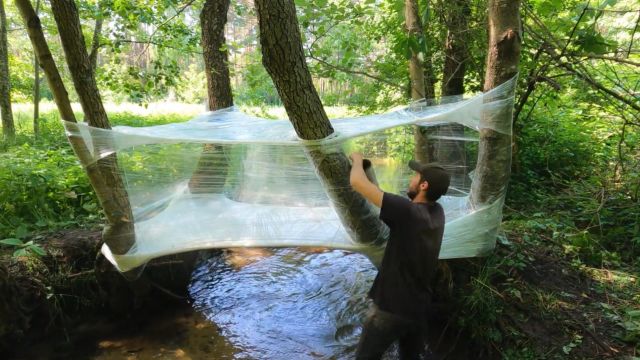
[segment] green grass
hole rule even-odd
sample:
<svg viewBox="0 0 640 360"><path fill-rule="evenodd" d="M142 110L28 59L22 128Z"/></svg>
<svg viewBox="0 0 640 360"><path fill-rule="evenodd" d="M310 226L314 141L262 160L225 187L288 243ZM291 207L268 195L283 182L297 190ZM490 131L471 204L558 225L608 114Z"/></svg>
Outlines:
<svg viewBox="0 0 640 360"><path fill-rule="evenodd" d="M103 220L97 201L86 175L66 139L59 115L49 104L44 104L40 119L41 136L37 139L33 136L31 110L29 106L17 105L14 114L17 132L16 138L13 142L3 141L0 146L0 239L9 237L24 238L35 232L56 230L62 228L89 226L98 224ZM155 113L141 108L120 106L108 113L112 125L145 126L156 125L189 120L194 113L191 107L186 109L176 106L173 113L164 111ZM82 113L76 113L78 120L82 119Z"/></svg>
<svg viewBox="0 0 640 360"><path fill-rule="evenodd" d="M62 124L54 104L44 102L41 106L39 139L34 137L32 123L32 106L28 104L14 104L14 117L17 133L15 140L11 142L6 141L0 142L0 239L12 237L23 239L36 232L67 228L93 226L102 223L102 216L97 200L86 175L67 141ZM172 103L158 103L144 107L133 104L105 104L112 126L122 125L138 127L158 125L186 121L199 114L204 110L204 105ZM240 109L246 113L269 118L286 118L286 113L282 107L264 106L244 106ZM331 118L355 115L345 107L327 107L327 112ZM83 117L80 106L72 104L77 118L80 122Z"/></svg>

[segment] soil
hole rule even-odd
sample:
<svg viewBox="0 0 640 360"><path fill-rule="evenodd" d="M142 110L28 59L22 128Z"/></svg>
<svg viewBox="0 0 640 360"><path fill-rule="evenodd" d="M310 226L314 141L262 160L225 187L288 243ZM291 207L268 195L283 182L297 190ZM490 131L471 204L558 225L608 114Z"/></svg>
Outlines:
<svg viewBox="0 0 640 360"><path fill-rule="evenodd" d="M593 276L588 271L582 270L571 263L571 258L565 256L560 245L552 242L547 242L536 246L518 246L519 250L527 264L523 269L511 268L509 274L493 285L503 298L505 307L502 316L498 321L498 326L503 334L515 334L512 339L504 339L513 342L516 338L516 347L530 347L533 353L554 359L559 353L562 358L589 359L628 358L638 355L636 345L620 340L622 329L613 316L606 316L601 304L607 304L613 308L619 306L612 285ZM516 237L512 241L523 243L522 239ZM498 250L506 254L507 249L503 248Z"/></svg>

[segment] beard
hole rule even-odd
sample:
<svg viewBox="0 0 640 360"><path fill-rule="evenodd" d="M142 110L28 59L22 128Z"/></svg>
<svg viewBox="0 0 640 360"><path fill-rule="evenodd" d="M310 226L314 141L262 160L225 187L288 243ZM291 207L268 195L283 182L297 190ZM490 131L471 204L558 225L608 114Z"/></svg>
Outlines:
<svg viewBox="0 0 640 360"><path fill-rule="evenodd" d="M410 189L406 191L406 193L409 198L409 199L414 200L415 198L418 194L418 192L414 190Z"/></svg>

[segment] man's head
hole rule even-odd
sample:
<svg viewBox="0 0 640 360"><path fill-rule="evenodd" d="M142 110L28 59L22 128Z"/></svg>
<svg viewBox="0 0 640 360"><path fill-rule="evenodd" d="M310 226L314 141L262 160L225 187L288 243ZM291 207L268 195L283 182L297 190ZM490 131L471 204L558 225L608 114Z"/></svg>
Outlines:
<svg viewBox="0 0 640 360"><path fill-rule="evenodd" d="M420 193L424 192L425 198L429 201L436 201L447 192L450 182L450 178L445 169L440 166L431 164L422 164L412 159L409 163L409 167L417 173L412 177L407 194L412 200L417 197Z"/></svg>

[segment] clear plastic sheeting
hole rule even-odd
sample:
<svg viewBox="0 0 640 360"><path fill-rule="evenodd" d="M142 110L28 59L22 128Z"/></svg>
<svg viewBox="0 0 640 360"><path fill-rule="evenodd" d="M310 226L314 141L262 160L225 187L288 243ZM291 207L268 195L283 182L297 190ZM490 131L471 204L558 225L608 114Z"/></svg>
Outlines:
<svg viewBox="0 0 640 360"><path fill-rule="evenodd" d="M473 257L483 255L493 249L500 222L504 194L488 205L470 206L469 196L478 154L479 130L490 129L505 135L511 135L510 120L503 126L487 119L513 105L514 78L487 93L465 98L442 99L436 106L418 102L399 110L383 114L331 120L335 131L329 138L311 142L298 139L289 120L270 120L247 115L234 108L206 113L187 122L148 127L115 127L111 130L93 128L81 123L64 123L68 136L75 141L82 139L88 153L78 154L86 166L112 154L118 154L118 173L122 176L132 208L136 243L125 255L114 255L106 244L101 250L120 271L130 270L160 256L201 249L236 247L273 247L318 246L353 250L374 257L382 252L380 248L361 243L340 221L338 205L330 200L333 189L320 180L309 151L319 149L326 153L361 151L372 162L380 188L386 192L405 193L412 171L405 165L410 158L438 162L452 173L452 185L448 194L439 200L445 210L447 222L440 258Z"/></svg>

